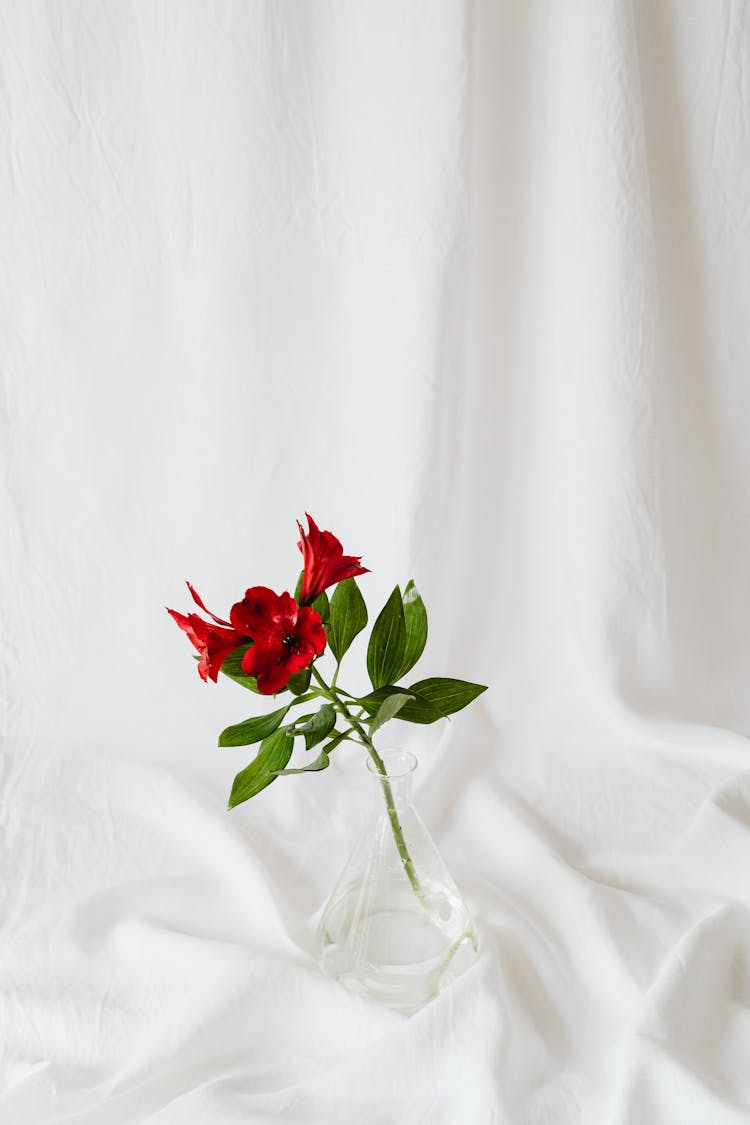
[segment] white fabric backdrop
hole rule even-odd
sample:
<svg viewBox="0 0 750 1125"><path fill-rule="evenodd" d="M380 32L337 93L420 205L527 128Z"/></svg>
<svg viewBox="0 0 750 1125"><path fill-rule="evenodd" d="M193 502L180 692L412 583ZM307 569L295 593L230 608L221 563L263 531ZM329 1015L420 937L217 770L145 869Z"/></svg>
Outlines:
<svg viewBox="0 0 750 1125"><path fill-rule="evenodd" d="M619 0L258 3L3 0L0 4L0 419L2 431L0 1106L9 1125L266 1122L455 1125L729 1125L750 1115L750 691L750 383L748 379L750 10L735 0ZM333 883L368 794L359 762L279 783L230 816L225 794L246 752L215 750L216 732L247 715L245 694L231 684L202 687L164 604L186 607L185 576L220 610L252 584L292 585L299 568L294 521L307 508L374 571L362 584L371 608L413 574L432 613L424 673L459 675L491 684L481 701L442 729L392 724L421 760L418 805L479 919L482 959L454 988L410 1020L369 1006L320 977L309 954L316 912Z"/></svg>

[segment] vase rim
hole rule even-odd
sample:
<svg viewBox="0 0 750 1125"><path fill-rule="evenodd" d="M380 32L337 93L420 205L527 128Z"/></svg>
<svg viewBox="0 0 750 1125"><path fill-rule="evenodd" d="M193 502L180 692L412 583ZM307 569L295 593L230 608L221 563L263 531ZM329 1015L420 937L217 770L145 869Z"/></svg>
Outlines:
<svg viewBox="0 0 750 1125"><path fill-rule="evenodd" d="M378 752L386 768L386 774L389 779L394 779L408 776L413 773L419 763L416 756L408 751L392 748ZM368 769L374 776L381 776L373 759L368 757L366 763Z"/></svg>

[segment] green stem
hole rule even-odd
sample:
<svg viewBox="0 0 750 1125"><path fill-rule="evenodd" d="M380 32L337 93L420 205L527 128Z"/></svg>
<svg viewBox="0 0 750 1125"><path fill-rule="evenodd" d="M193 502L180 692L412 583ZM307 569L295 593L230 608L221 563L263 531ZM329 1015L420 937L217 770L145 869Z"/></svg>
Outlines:
<svg viewBox="0 0 750 1125"><path fill-rule="evenodd" d="M409 882L424 908L429 910L430 903L418 879L414 865L406 844L396 808L393 793L384 763L367 732L357 718L351 714L345 702L341 698L333 682L330 686L325 682L316 667L312 665L312 672L321 687L323 693L356 733L372 758L379 776L386 803L386 807L395 843Z"/></svg>

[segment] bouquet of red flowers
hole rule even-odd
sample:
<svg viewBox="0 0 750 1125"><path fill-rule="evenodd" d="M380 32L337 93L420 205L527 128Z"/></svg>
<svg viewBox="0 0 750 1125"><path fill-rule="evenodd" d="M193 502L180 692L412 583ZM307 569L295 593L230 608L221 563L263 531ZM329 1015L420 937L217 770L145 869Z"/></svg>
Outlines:
<svg viewBox="0 0 750 1125"><path fill-rule="evenodd" d="M374 622L367 649L367 670L373 690L362 696L354 696L339 684L340 664L355 638L368 624L368 612L355 578L368 572L358 556L345 555L340 541L329 531L321 532L309 514L307 532L299 525L303 569L293 598L287 591L279 594L264 586L251 587L230 609L227 621L210 612L189 582L190 596L204 615L167 610L198 652L198 672L202 679L217 681L220 672L255 694L285 696L283 705L269 713L228 727L219 736L219 746L242 746L260 743L256 757L235 777L229 800L230 809L254 796L282 775L321 771L329 766L331 751L347 740L365 747L387 786L385 769L373 742L373 734L391 719L427 725L459 711L485 690L484 686L457 679L433 677L403 686L399 684L419 660L427 639L427 610L412 580L402 590L396 586ZM297 739L304 739L305 752L320 746L317 756L309 764L288 768ZM326 679L317 665L328 649L336 664L332 677ZM303 714L290 718L291 710L300 706ZM326 591L335 586L330 599Z"/></svg>

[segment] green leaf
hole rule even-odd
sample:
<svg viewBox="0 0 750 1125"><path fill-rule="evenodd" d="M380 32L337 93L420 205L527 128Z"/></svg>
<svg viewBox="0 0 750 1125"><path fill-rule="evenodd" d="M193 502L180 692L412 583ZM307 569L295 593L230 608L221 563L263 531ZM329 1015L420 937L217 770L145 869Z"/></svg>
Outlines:
<svg viewBox="0 0 750 1125"><path fill-rule="evenodd" d="M321 617L324 624L328 622L330 613L330 605L328 597L324 590L312 603L312 607Z"/></svg>
<svg viewBox="0 0 750 1125"><path fill-rule="evenodd" d="M417 682L408 689L419 698L426 700L446 717L457 712L465 707L486 690L487 686L452 678L433 677Z"/></svg>
<svg viewBox="0 0 750 1125"><path fill-rule="evenodd" d="M347 739L351 739L351 732L347 730L340 732L333 732L335 736L323 747L328 754L342 742Z"/></svg>
<svg viewBox="0 0 750 1125"><path fill-rule="evenodd" d="M319 730L325 728L331 731L336 719L336 713L334 709L331 705L326 703L322 705L319 711L309 716L303 716L290 727L290 732L296 736Z"/></svg>
<svg viewBox="0 0 750 1125"><path fill-rule="evenodd" d="M305 693L309 687L311 678L311 670L308 666L308 668L291 676L287 683L286 687L295 695L301 695Z"/></svg>
<svg viewBox="0 0 750 1125"><path fill-rule="evenodd" d="M265 738L261 744L257 756L248 766L235 777L229 799L229 809L233 808L253 797L275 780L278 772L286 767L293 750L294 739L288 735L285 727L281 727Z"/></svg>
<svg viewBox="0 0 750 1125"><path fill-rule="evenodd" d="M336 712L330 704L324 704L317 713L308 718L304 717L290 728L290 734L305 736L306 749L310 749L326 738L335 725L336 719Z"/></svg>
<svg viewBox="0 0 750 1125"><path fill-rule="evenodd" d="M302 732L299 728L304 726L307 722L313 718L315 713L311 712L296 717L291 723L287 724L287 729L288 733L296 737L298 735L302 733Z"/></svg>
<svg viewBox="0 0 750 1125"><path fill-rule="evenodd" d="M338 583L331 599L329 622L327 632L328 645L337 661L341 660L355 638L367 626L368 616L364 600L353 577Z"/></svg>
<svg viewBox="0 0 750 1125"><path fill-rule="evenodd" d="M401 594L398 586L396 586L378 617L371 633L367 654L367 669L372 684L375 689L393 682L398 677L404 658L406 638L404 612Z"/></svg>
<svg viewBox="0 0 750 1125"><path fill-rule="evenodd" d="M426 608L413 580L409 580L402 597L405 623L405 645L404 658L399 673L393 679L398 681L411 670L417 662L422 654L426 643L428 631L428 622Z"/></svg>
<svg viewBox="0 0 750 1125"><path fill-rule="evenodd" d="M305 735L305 745L307 751L311 749L326 738L333 728L335 724L335 715L334 720L330 727L309 733Z"/></svg>
<svg viewBox="0 0 750 1125"><path fill-rule="evenodd" d="M317 772L327 768L330 763L327 751L324 747L316 759L310 764L302 767L294 768L287 768L275 771L276 775L288 775L299 774L307 772Z"/></svg>
<svg viewBox="0 0 750 1125"><path fill-rule="evenodd" d="M359 700L369 713L375 715L382 704L392 693L413 695L400 709L395 717L413 723L428 724L450 715L462 709L480 694L486 690L485 686L465 681L448 678L429 678L405 688L388 685L373 692Z"/></svg>
<svg viewBox="0 0 750 1125"><path fill-rule="evenodd" d="M329 600L327 595L324 590L312 603L312 608L316 610L320 615L324 623L327 622L329 614ZM304 575L304 569L300 573L297 581L294 593L294 599L299 605Z"/></svg>
<svg viewBox="0 0 750 1125"><path fill-rule="evenodd" d="M399 711L414 697L404 692L394 692L386 696L386 697L380 705L369 725L369 732L371 736L387 722L396 716Z"/></svg>
<svg viewBox="0 0 750 1125"><path fill-rule="evenodd" d="M302 695L298 696L291 700L290 699L289 707L295 707L308 702L312 700L320 698L320 693L314 689Z"/></svg>
<svg viewBox="0 0 750 1125"><path fill-rule="evenodd" d="M247 689L252 691L258 693L257 683L254 677L249 676L243 672L241 665L242 659L251 645L247 644L239 647L230 654L221 665L221 673Z"/></svg>
<svg viewBox="0 0 750 1125"><path fill-rule="evenodd" d="M227 727L220 735L218 745L222 747L231 747L248 745L261 741L276 730L280 725L291 704L263 716L249 719L241 723Z"/></svg>
<svg viewBox="0 0 750 1125"><path fill-rule="evenodd" d="M388 685L378 689L363 697L359 701L371 715L376 715L381 706L390 696L394 695L407 697L406 701L394 717L414 723L429 724L446 716L427 699L417 695L413 688L408 689Z"/></svg>
<svg viewBox="0 0 750 1125"><path fill-rule="evenodd" d="M318 772L328 767L330 763L329 756L331 751L335 749L340 743L350 737L350 731L337 732L333 731L335 736L322 748L318 757L310 764L306 766L297 768L289 768L277 771L278 774L298 774L306 772Z"/></svg>

